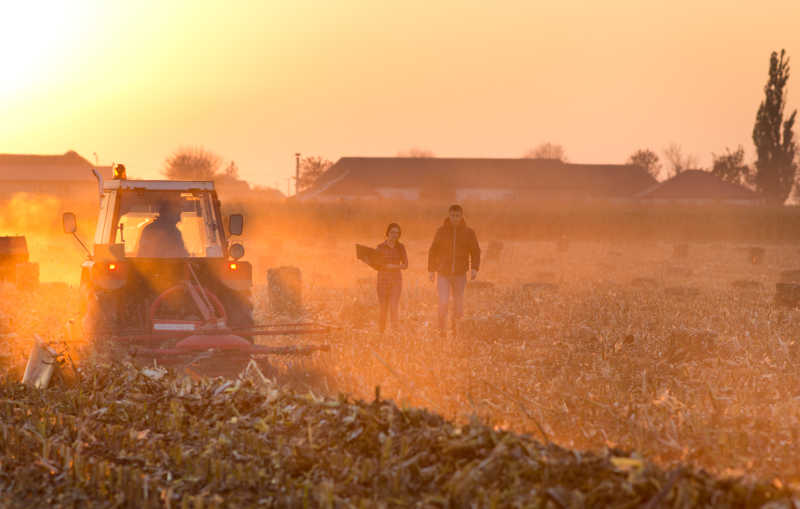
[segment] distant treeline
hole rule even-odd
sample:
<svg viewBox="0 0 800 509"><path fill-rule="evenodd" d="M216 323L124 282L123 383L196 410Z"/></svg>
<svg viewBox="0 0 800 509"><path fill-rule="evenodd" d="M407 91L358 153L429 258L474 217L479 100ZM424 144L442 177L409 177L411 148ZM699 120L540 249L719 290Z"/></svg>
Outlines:
<svg viewBox="0 0 800 509"><path fill-rule="evenodd" d="M800 242L800 207L776 206L757 206L620 203L591 201L571 202L509 202L463 202L467 223L475 228L482 240L554 240L564 236L572 240L603 241L657 241ZM309 238L313 242L327 239L382 238L386 225L394 221L403 226L403 237L418 240L430 238L446 216L449 203L434 203L381 200L377 202L302 203L296 202L279 203L229 202L223 205L225 213L242 212L246 217L246 236L254 240L258 238Z"/></svg>

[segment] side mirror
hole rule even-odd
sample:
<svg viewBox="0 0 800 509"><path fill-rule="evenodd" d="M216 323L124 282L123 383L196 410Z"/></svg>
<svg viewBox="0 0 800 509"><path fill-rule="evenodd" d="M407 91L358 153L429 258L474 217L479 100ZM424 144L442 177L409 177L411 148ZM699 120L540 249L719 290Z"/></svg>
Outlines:
<svg viewBox="0 0 800 509"><path fill-rule="evenodd" d="M75 233L77 229L76 217L74 213L70 212L65 212L62 216L62 221L63 229L64 233L71 234Z"/></svg>
<svg viewBox="0 0 800 509"><path fill-rule="evenodd" d="M231 257L235 260L237 260L243 257L245 252L244 248L240 243L236 243L231 245L229 249L229 253Z"/></svg>
<svg viewBox="0 0 800 509"><path fill-rule="evenodd" d="M241 235L243 230L243 216L240 214L233 214L229 216L229 233L232 235Z"/></svg>

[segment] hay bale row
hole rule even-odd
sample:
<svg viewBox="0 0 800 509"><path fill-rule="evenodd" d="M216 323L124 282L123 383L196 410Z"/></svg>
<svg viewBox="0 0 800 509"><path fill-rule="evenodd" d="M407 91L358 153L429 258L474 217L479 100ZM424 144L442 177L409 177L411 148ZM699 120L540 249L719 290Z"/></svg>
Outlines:
<svg viewBox="0 0 800 509"><path fill-rule="evenodd" d="M683 298L690 298L699 296L701 292L700 292L699 288L694 287L678 286L664 288L665 294L672 297Z"/></svg>
<svg viewBox="0 0 800 509"><path fill-rule="evenodd" d="M800 306L800 284L794 283L777 283L776 286L775 302L779 305L793 308Z"/></svg>

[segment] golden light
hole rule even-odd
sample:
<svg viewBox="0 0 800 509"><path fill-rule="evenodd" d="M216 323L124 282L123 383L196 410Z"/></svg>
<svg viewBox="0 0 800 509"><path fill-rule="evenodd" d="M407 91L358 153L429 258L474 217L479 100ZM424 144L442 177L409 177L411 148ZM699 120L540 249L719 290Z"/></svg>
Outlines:
<svg viewBox="0 0 800 509"><path fill-rule="evenodd" d="M0 17L0 97L11 97L16 94L24 94L27 89L45 84L52 85L46 81L57 80L58 74L67 71L62 66L69 56L80 50L80 44L88 30L91 30L94 9L86 2L12 2L4 3Z"/></svg>

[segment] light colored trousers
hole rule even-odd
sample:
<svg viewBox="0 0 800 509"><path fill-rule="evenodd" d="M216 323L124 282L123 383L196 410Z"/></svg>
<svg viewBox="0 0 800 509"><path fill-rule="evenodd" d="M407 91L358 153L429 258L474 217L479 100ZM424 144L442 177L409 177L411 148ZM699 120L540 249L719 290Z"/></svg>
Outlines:
<svg viewBox="0 0 800 509"><path fill-rule="evenodd" d="M462 275L445 276L440 273L437 276L438 304L438 323L440 330L444 330L446 325L448 310L448 306L451 294L453 302L453 318L454 322L461 318L463 314L463 297L466 284L466 274Z"/></svg>

